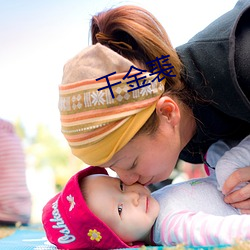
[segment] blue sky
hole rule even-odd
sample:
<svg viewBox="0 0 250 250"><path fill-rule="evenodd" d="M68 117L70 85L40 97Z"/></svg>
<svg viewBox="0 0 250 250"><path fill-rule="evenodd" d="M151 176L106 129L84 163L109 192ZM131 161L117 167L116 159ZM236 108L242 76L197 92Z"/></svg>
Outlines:
<svg viewBox="0 0 250 250"><path fill-rule="evenodd" d="M0 84L1 88L0 95L0 117L12 121L20 117L28 133L33 134L38 123L44 123L56 135L61 136L59 114L57 106L58 98L58 86L61 82L63 65L69 59L89 44L89 22L92 15L109 7L127 4L134 4L145 8L155 15L167 31L175 48L186 41L216 18L232 8L237 1L233 0L144 0L123 1L111 0L14 0L5 1L0 0Z"/></svg>

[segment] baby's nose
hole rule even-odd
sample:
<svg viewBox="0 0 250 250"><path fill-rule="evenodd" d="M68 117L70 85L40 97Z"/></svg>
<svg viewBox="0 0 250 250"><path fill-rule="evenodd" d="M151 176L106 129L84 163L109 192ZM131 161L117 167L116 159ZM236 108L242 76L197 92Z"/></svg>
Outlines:
<svg viewBox="0 0 250 250"><path fill-rule="evenodd" d="M138 206L139 204L139 200L140 196L137 192L131 191L132 192L127 192L126 195L128 200L129 198L129 200L134 206Z"/></svg>

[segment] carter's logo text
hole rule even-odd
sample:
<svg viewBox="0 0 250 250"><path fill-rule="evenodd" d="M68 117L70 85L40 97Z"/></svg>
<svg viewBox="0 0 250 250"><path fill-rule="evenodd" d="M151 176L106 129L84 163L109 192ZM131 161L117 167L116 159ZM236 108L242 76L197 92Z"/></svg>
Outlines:
<svg viewBox="0 0 250 250"><path fill-rule="evenodd" d="M57 201L52 204L53 211L52 212L53 218L49 220L52 222L56 222L56 225L51 226L56 229L60 229L62 230L58 231L64 235L58 238L58 243L63 244L71 243L72 242L76 239L74 235L70 234L70 231L67 226L64 222L64 221L61 217L60 213L58 209L58 201Z"/></svg>

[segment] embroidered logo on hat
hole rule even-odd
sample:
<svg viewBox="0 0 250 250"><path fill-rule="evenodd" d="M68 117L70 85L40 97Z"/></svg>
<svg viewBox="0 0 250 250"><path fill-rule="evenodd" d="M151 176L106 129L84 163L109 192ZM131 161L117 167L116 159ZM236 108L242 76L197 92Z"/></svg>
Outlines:
<svg viewBox="0 0 250 250"><path fill-rule="evenodd" d="M100 231L99 233L95 228L94 230L90 229L88 233L88 237L89 236L91 240L95 240L99 242L102 238Z"/></svg>
<svg viewBox="0 0 250 250"><path fill-rule="evenodd" d="M53 218L49 220L52 222L56 222L56 225L53 225L52 228L57 229L59 229L60 233L64 235L60 237L59 237L57 241L59 242L57 243L64 244L70 243L74 241L75 241L76 238L73 234L72 236L69 229L62 218L60 213L58 209L58 200L52 204L52 214Z"/></svg>
<svg viewBox="0 0 250 250"><path fill-rule="evenodd" d="M74 198L72 195L68 195L70 196L67 196L67 200L68 200L70 204L69 211L73 211L71 210L73 209L75 205Z"/></svg>

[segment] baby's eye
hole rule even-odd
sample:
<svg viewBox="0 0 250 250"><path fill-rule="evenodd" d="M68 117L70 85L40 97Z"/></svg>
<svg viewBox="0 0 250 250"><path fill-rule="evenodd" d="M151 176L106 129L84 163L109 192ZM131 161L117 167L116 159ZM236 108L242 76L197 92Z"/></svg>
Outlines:
<svg viewBox="0 0 250 250"><path fill-rule="evenodd" d="M122 181L120 179L120 187L121 191L124 191L124 185Z"/></svg>
<svg viewBox="0 0 250 250"><path fill-rule="evenodd" d="M123 208L123 204L119 204L118 207L118 214L121 215Z"/></svg>

